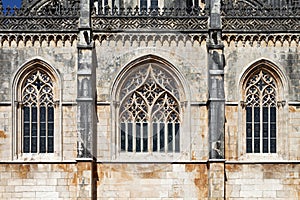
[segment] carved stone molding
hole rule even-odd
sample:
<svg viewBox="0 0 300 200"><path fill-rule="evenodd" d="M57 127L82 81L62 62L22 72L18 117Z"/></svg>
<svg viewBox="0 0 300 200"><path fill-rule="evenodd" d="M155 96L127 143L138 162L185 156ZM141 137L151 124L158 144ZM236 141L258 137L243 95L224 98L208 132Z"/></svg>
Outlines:
<svg viewBox="0 0 300 200"><path fill-rule="evenodd" d="M225 46L236 46L234 47L240 46L244 47L247 46L256 47L265 46L272 47L277 46L281 46L298 47L300 44L300 35L298 34L246 34L236 34L224 33L222 38Z"/></svg>
<svg viewBox="0 0 300 200"><path fill-rule="evenodd" d="M152 34L120 34L114 33L116 34L112 34L106 33L108 34L94 34L94 38L93 38L96 43L96 44L103 45L105 41L106 45L116 45L120 43L124 46L127 42L131 46L138 44L136 45L140 46L142 42L145 46L153 45L154 46L161 46L166 45L166 43L170 46L174 43L177 47L181 41L185 46L189 41L192 45L196 45L196 44L200 45L205 44L208 36L207 34L161 34L159 35L154 33Z"/></svg>
<svg viewBox="0 0 300 200"><path fill-rule="evenodd" d="M167 30L172 32L177 31L193 31L202 32L208 30L208 17L149 17L133 17L129 16L121 17L122 16L116 17L103 16L101 17L92 17L93 29L96 31L130 31L135 32L144 30L147 31L165 31Z"/></svg>
<svg viewBox="0 0 300 200"><path fill-rule="evenodd" d="M258 32L262 31L269 32L288 32L292 31L297 32L300 30L300 19L299 15L296 17L227 17L227 16L222 18L222 22L223 30L226 31L231 31L235 32L239 31L246 32Z"/></svg>
<svg viewBox="0 0 300 200"><path fill-rule="evenodd" d="M77 34L0 34L0 47L10 47L17 46L15 47L38 46L74 46L74 42L75 44L77 40Z"/></svg>

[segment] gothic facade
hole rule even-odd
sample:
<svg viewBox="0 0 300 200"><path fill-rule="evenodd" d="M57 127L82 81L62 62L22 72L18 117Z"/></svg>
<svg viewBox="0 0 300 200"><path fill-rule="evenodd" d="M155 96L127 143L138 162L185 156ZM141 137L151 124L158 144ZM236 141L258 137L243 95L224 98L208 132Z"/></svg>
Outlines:
<svg viewBox="0 0 300 200"><path fill-rule="evenodd" d="M300 193L300 30L300 2L296 0L23 0L20 8L4 8L0 2L0 199L189 199L300 199Z"/></svg>

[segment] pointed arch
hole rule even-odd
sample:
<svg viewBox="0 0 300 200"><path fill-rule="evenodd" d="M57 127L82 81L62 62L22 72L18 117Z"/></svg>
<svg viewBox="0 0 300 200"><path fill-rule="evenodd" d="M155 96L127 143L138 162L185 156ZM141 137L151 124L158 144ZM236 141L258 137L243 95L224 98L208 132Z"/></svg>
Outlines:
<svg viewBox="0 0 300 200"><path fill-rule="evenodd" d="M23 64L16 72L12 80L13 120L13 159L25 158L27 156L33 157L32 156L40 154L54 154L56 156L60 155L60 144L61 138L60 129L61 109L60 100L61 98L60 77L56 69L46 62L39 58L35 58Z"/></svg>
<svg viewBox="0 0 300 200"><path fill-rule="evenodd" d="M278 139L280 130L278 126L282 110L281 108L286 102L285 96L287 88L287 80L282 70L274 63L266 59L261 59L254 62L245 70L240 79L239 85L241 93L241 99L244 115L245 126L244 127L245 133L243 138L245 139L245 153L277 153L278 149Z"/></svg>
<svg viewBox="0 0 300 200"><path fill-rule="evenodd" d="M124 67L114 81L111 95L114 102L114 110L113 114L116 119L116 136L118 152L146 152L175 153L180 152L180 131L183 119L183 102L187 101L188 97L184 79L175 67L165 60L157 56L151 55L146 55L131 62Z"/></svg>

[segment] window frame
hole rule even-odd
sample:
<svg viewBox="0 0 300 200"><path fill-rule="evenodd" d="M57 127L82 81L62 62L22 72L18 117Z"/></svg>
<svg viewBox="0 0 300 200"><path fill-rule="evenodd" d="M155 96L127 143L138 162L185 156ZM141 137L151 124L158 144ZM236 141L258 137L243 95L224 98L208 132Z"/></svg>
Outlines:
<svg viewBox="0 0 300 200"><path fill-rule="evenodd" d="M239 96L240 102L238 108L238 129L237 156L239 160L280 160L284 159L288 155L285 151L288 147L288 129L286 121L288 120L288 106L286 106L288 97L288 80L286 76L282 67L265 58L261 58L253 62L249 66L245 67L239 78L238 91L240 91ZM245 94L246 84L249 79L253 74L261 69L265 71L271 75L276 83L277 87L276 120L276 153L247 153L246 148L246 111Z"/></svg>
<svg viewBox="0 0 300 200"><path fill-rule="evenodd" d="M61 132L62 128L61 115L62 117L61 94L60 81L58 72L50 65L44 61L39 58L36 58L27 62L17 69L12 82L13 83L12 92L12 129L13 134L12 141L12 160L56 160L61 159L62 153L62 136ZM54 117L53 121L54 125L53 140L54 146L53 153L39 153L37 150L37 153L27 152L29 153L24 153L23 145L24 141L23 134L23 113L22 96L22 92L23 86L28 77L36 71L41 71L47 74L51 78L53 86L53 104Z"/></svg>
<svg viewBox="0 0 300 200"><path fill-rule="evenodd" d="M118 161L124 161L133 160L139 162L143 162L151 160L160 161L170 161L177 160L180 156L180 159L189 159L190 155L190 148L185 148L190 145L191 138L190 133L190 126L188 126L188 121L190 113L189 110L189 93L186 91L189 91L185 80L179 71L171 64L167 61L163 59L153 55L146 55L131 62L121 69L117 75L113 83L111 93L112 100L111 109L112 115L112 119L111 146L112 151L111 158ZM133 68L134 69L137 66L150 63L154 63L158 65L170 74L174 75L174 79L179 87L181 97L179 102L182 110L181 112L180 139L180 152L137 152L139 153L131 152L121 152L120 131L120 121L119 117L120 103L120 99L118 98L120 93L120 89ZM182 137L186 137L183 141Z"/></svg>

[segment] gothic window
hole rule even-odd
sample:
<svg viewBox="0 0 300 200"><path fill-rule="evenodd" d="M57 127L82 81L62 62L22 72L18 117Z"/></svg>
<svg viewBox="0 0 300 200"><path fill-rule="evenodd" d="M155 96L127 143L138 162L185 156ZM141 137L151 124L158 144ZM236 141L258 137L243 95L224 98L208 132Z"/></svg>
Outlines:
<svg viewBox="0 0 300 200"><path fill-rule="evenodd" d="M275 81L271 74L261 69L252 75L248 80L246 84L245 94L246 122L246 153L276 153L277 117L277 86Z"/></svg>
<svg viewBox="0 0 300 200"><path fill-rule="evenodd" d="M122 85L119 96L120 100L119 119L120 148L121 152L180 152L180 133L181 119L180 97L177 83L169 72L166 71L154 63L150 64L145 64L134 68L126 80Z"/></svg>
<svg viewBox="0 0 300 200"><path fill-rule="evenodd" d="M41 70L37 70L27 76L22 86L21 93L21 106L22 104L21 113L22 121L21 125L22 135L22 147L23 153L54 153L54 117L53 84L51 79L49 75Z"/></svg>

